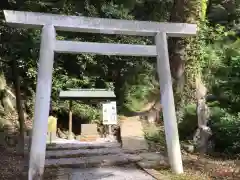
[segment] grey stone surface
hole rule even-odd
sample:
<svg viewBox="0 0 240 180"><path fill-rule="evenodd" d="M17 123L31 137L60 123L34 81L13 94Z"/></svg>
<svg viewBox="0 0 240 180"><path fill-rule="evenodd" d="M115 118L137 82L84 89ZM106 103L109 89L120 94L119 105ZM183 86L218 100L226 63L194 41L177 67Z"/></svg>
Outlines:
<svg viewBox="0 0 240 180"><path fill-rule="evenodd" d="M143 168L149 168L149 169L157 167L159 164L157 161L141 160L143 161L138 162L138 165Z"/></svg>
<svg viewBox="0 0 240 180"><path fill-rule="evenodd" d="M98 168L82 169L64 170L68 173L64 174L61 172L57 175L57 179L60 180L154 180L154 178L146 173L138 169L134 166L127 166L123 167L108 167Z"/></svg>
<svg viewBox="0 0 240 180"><path fill-rule="evenodd" d="M144 168L155 168L161 166L167 166L169 165L167 159L162 154L158 153L154 153L146 152L147 153L142 153L138 154L141 158L142 160L138 162L138 166L139 165Z"/></svg>
<svg viewBox="0 0 240 180"><path fill-rule="evenodd" d="M74 156L75 157L84 157L95 156L99 155L99 156L103 155L112 154L116 154L123 153L123 150L119 148L100 148L98 149L90 149L92 150L86 149L69 150L65 150L47 151L46 154L46 158L57 158L70 157Z"/></svg>
<svg viewBox="0 0 240 180"><path fill-rule="evenodd" d="M86 42L66 41L56 41L56 43L55 52L62 53L92 53L102 55L111 55L132 56L139 56L156 57L157 53L156 52L156 46L152 45L139 45L123 44L103 43Z"/></svg>
<svg viewBox="0 0 240 180"><path fill-rule="evenodd" d="M140 156L144 159L154 161L158 161L163 159L166 157L164 157L159 153L146 152L144 153L140 153L139 156Z"/></svg>
<svg viewBox="0 0 240 180"><path fill-rule="evenodd" d="M46 138L43 134L47 134L48 128L48 121L50 105L50 100L52 85L52 78L54 59L54 51L56 34L54 26L49 24L44 26L42 29L41 37L40 54L38 64L38 69L36 93L35 102L33 127L32 131L31 150L29 164L29 179L32 180L36 176L41 175L43 172L46 144Z"/></svg>
<svg viewBox="0 0 240 180"><path fill-rule="evenodd" d="M169 61L168 45L167 38L167 34L165 33L157 33L156 37L155 35L155 39L157 50L157 69L159 77L159 82L161 89L160 88L161 99L161 103L163 107L163 116L167 148L169 160L172 167L173 172L178 174L183 173L183 168L181 154L179 138L177 121L174 100L172 82L170 66Z"/></svg>
<svg viewBox="0 0 240 180"><path fill-rule="evenodd" d="M116 97L113 91L111 91L103 89L70 89L66 91L61 91L59 95L60 99L64 99L66 100L73 99L75 100L90 99L88 98L93 99L115 99ZM67 45L62 41L56 41L56 45L55 50L59 48L65 48L65 50L69 48L71 49L71 47L66 47Z"/></svg>
<svg viewBox="0 0 240 180"><path fill-rule="evenodd" d="M137 162L141 160L142 158L137 155L129 154L115 154L113 155L105 155L99 156L85 157L71 158L51 159L46 159L45 163L45 167L60 167L79 168L84 168L97 167L108 166L121 165L129 163Z"/></svg>
<svg viewBox="0 0 240 180"><path fill-rule="evenodd" d="M151 36L155 36L159 32L166 32L170 36L175 37L184 36L195 35L197 30L197 24L175 23L164 23L144 21L120 20L114 19L94 18L79 16L68 16L52 14L37 13L32 12L16 11L4 10L5 19L8 24L15 26L30 28L38 28L46 24L53 24L57 30L66 31L70 31L85 32L94 33L117 34L134 35Z"/></svg>
<svg viewBox="0 0 240 180"><path fill-rule="evenodd" d="M97 128L97 124L81 124L81 135L98 135Z"/></svg>
<svg viewBox="0 0 240 180"><path fill-rule="evenodd" d="M82 142L75 140L70 140L60 139L55 140L57 141L53 141L54 145L51 145L46 148L49 150L64 150L88 149L105 148L109 148L120 147L120 145L118 143L112 142L98 141L100 142Z"/></svg>
<svg viewBox="0 0 240 180"><path fill-rule="evenodd" d="M190 153L193 153L194 151L194 145L185 143L182 143L181 146L184 150Z"/></svg>

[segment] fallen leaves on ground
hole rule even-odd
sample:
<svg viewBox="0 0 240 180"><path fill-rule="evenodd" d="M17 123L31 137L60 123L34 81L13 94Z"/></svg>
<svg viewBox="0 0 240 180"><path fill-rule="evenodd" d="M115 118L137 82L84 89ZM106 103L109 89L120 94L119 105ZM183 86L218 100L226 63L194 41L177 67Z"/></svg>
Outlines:
<svg viewBox="0 0 240 180"><path fill-rule="evenodd" d="M23 168L25 167L24 164L25 163L24 158L23 156L17 155L17 153L13 150L14 151L10 151L3 147L0 147L1 167L0 165L0 179L3 180L20 180L22 176L22 172L26 169Z"/></svg>
<svg viewBox="0 0 240 180"><path fill-rule="evenodd" d="M227 160L215 159L211 157L206 156L202 157L196 155L188 154L183 154L183 161L185 174L181 175L173 175L170 171L165 169L161 167L160 172L165 175L169 176L171 180L229 180L240 180L240 160ZM1 167L0 165L0 180L21 180L23 172L27 173L27 169L25 168L26 160L23 156L17 155L16 151L12 150L12 151L7 150L0 146ZM45 173L52 178L54 174L59 174L60 170L53 171Z"/></svg>
<svg viewBox="0 0 240 180"><path fill-rule="evenodd" d="M0 167L0 180L20 180L27 179L27 170L28 172L27 166L26 166L28 162L25 157L17 154L15 149L13 147L11 150L3 147L0 147L1 166ZM56 179L56 175L58 175L60 177L61 177L69 175L65 172L61 172L63 171L56 168L50 170L46 169L44 175L44 180L51 180Z"/></svg>
<svg viewBox="0 0 240 180"><path fill-rule="evenodd" d="M238 160L227 160L215 159L210 157L204 156L185 154L183 156L184 174L180 175L176 175L172 174L169 170L164 170L160 169L159 171L164 175L168 175L171 180L190 180L188 179L195 180L239 180L240 178L240 167L238 163L237 164Z"/></svg>

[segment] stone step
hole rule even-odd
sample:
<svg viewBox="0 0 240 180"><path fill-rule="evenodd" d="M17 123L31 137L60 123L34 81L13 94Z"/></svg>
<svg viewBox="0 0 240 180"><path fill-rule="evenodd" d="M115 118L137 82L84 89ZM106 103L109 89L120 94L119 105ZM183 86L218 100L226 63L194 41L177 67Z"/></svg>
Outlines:
<svg viewBox="0 0 240 180"><path fill-rule="evenodd" d="M98 156L112 154L116 154L123 153L123 151L122 149L113 147L114 148L109 148L91 149L92 150L86 149L68 150L63 150L47 151L46 154L46 158L50 159L63 158L68 158L81 157Z"/></svg>
<svg viewBox="0 0 240 180"><path fill-rule="evenodd" d="M76 144L77 143L73 143L57 144L47 145L47 151L64 150L70 150L87 149L92 149L109 148L115 148L120 147L120 145L119 143L105 142L83 142Z"/></svg>
<svg viewBox="0 0 240 180"><path fill-rule="evenodd" d="M95 136L85 135L81 135L83 136L79 136L77 140L81 141L82 142L89 142L96 141L99 137L100 136Z"/></svg>
<svg viewBox="0 0 240 180"><path fill-rule="evenodd" d="M97 140L92 140L90 141L89 139L84 141L75 140L70 140L57 138L56 140L52 141L52 144L47 143L47 150L64 150L89 149L103 148L120 147L120 144L116 142L112 142L107 139L101 138L95 139ZM25 137L25 149L27 150L29 147L30 140L29 137Z"/></svg>
<svg viewBox="0 0 240 180"><path fill-rule="evenodd" d="M119 154L114 155L110 155L94 156L88 157L70 158L50 159L46 159L45 166L47 168L89 168L94 167L113 166L119 166L132 163L135 163L142 160L142 158L141 157L136 155L119 153Z"/></svg>
<svg viewBox="0 0 240 180"><path fill-rule="evenodd" d="M79 141L84 142L90 142L98 140L96 139L98 138L90 137L81 137L80 136Z"/></svg>

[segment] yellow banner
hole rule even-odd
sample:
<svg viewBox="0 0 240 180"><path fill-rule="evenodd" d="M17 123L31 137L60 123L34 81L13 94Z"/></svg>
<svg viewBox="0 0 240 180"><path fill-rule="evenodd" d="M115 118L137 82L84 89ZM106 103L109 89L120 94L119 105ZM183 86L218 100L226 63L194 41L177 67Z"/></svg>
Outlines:
<svg viewBox="0 0 240 180"><path fill-rule="evenodd" d="M48 132L56 132L57 130L57 118L53 117L54 116L49 116L48 121Z"/></svg>

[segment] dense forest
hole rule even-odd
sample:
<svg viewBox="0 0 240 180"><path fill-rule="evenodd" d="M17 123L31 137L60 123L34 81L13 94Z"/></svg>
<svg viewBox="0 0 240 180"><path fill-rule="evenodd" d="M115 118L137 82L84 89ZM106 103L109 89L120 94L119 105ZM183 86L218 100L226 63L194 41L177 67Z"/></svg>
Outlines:
<svg viewBox="0 0 240 180"><path fill-rule="evenodd" d="M22 100L20 105L16 104L17 110L22 104L26 119L31 120L33 115L37 70L37 62L39 54L40 38L41 31L29 29L14 29L6 26L2 10L7 9L25 11L43 12L60 14L121 19L166 22L182 22L198 24L198 33L196 37L186 38L169 38L169 46L170 62L172 74L176 107L179 126L180 138L184 140L189 138L197 128L196 105L196 78L200 80L207 90L207 101L211 111L210 126L213 132L215 147L215 151L236 154L240 153L240 72L240 0L193 0L189 1L175 0L1 0L0 25L0 68L1 115L1 126L17 117L9 114L15 107L15 101L18 91ZM59 91L69 88L91 88L112 89L116 92L119 115L130 111L140 111L147 103L159 99L159 87L156 69L156 60L152 58L138 57L100 56L90 54L68 55L57 54L55 58L52 91L52 107L59 117L66 116L68 106L67 102L59 101ZM63 39L81 41L138 44L154 44L153 39L144 37L61 32L57 32L57 39ZM90 102L74 102L73 110L75 119L92 120L99 118L100 109L98 104Z"/></svg>

